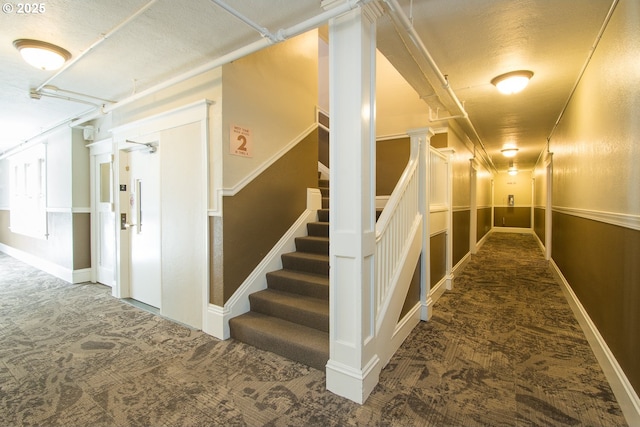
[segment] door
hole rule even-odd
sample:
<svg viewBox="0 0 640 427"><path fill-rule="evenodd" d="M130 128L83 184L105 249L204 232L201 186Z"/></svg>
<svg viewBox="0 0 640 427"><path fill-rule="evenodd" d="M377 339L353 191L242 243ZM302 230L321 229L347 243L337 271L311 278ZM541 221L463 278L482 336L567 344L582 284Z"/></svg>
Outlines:
<svg viewBox="0 0 640 427"><path fill-rule="evenodd" d="M160 218L160 173L159 150L142 149L129 152L129 220L127 224L130 242L130 261L129 265L131 298L157 308L161 308L161 261Z"/></svg>
<svg viewBox="0 0 640 427"><path fill-rule="evenodd" d="M113 286L115 279L115 261L116 251L115 247L116 237L116 226L114 208L113 188L112 157L110 153L105 153L94 156L96 178L94 182L95 188L95 211L96 219L94 223L94 235L96 238L96 243L95 248L97 249L96 264L96 281L109 286Z"/></svg>

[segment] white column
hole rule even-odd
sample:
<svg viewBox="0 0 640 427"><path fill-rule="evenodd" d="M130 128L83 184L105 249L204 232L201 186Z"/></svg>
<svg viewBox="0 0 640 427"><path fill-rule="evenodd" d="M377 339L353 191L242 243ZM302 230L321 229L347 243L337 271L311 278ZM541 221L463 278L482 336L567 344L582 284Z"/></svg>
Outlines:
<svg viewBox="0 0 640 427"><path fill-rule="evenodd" d="M326 368L327 390L362 404L378 382L381 365L375 350L375 326L373 308L375 233L375 78L376 20L381 11L375 3L370 3L329 21L330 102L331 129L330 138L330 329L330 359Z"/></svg>
<svg viewBox="0 0 640 427"><path fill-rule="evenodd" d="M430 319L432 302L430 299L430 208L430 163L429 157L430 149L430 140L435 133L432 128L421 128L406 131L410 138L412 146L415 144L419 147L419 164L420 198L419 202L420 210L423 216L423 227L421 265L421 289L420 294L421 308L420 319L426 321Z"/></svg>

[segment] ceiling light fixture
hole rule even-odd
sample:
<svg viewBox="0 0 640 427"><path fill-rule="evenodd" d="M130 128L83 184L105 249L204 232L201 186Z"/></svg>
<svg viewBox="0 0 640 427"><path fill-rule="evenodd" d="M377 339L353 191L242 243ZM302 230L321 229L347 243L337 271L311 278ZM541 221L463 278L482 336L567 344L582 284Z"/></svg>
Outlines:
<svg viewBox="0 0 640 427"><path fill-rule="evenodd" d="M66 50L58 46L42 41L27 39L18 39L13 42L14 47L18 50L25 61L35 67L44 70L55 70L61 67L65 62L71 58L71 54Z"/></svg>
<svg viewBox="0 0 640 427"><path fill-rule="evenodd" d="M511 146L505 146L501 151L501 152L504 156L509 158L515 156L519 150L518 148Z"/></svg>
<svg viewBox="0 0 640 427"><path fill-rule="evenodd" d="M523 90L527 85L529 81L533 76L533 72L526 70L521 70L517 71L514 71L500 75L491 80L491 83L502 93L507 95L517 93Z"/></svg>
<svg viewBox="0 0 640 427"><path fill-rule="evenodd" d="M517 175L518 171L518 170L514 165L513 161L510 161L509 164L508 174L512 176L513 176Z"/></svg>

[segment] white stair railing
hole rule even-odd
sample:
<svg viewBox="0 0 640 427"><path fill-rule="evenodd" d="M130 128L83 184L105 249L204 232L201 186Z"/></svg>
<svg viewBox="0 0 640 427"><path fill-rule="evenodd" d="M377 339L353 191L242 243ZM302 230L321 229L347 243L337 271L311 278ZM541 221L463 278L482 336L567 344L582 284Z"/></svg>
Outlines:
<svg viewBox="0 0 640 427"><path fill-rule="evenodd" d="M422 250L422 237L424 209L424 199L426 180L420 178L426 175L419 170L425 167L422 160L419 138L411 138L410 159L376 225L376 234L374 308L376 319L376 334L381 348L389 343L397 325L399 315L406 296L407 289ZM396 349L384 349L381 358L385 364Z"/></svg>

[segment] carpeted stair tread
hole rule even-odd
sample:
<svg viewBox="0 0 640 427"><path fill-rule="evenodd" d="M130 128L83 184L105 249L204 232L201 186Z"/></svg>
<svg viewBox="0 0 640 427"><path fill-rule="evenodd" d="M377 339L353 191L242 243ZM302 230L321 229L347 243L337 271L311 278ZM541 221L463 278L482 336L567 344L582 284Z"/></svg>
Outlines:
<svg viewBox="0 0 640 427"><path fill-rule="evenodd" d="M272 352L323 371L329 358L329 334L315 329L300 325L278 318L251 311L230 320L230 326L231 334L234 338L264 350Z"/></svg>
<svg viewBox="0 0 640 427"><path fill-rule="evenodd" d="M288 269L307 272L315 274L329 275L329 255L299 252L293 252L284 254L281 256L283 268Z"/></svg>
<svg viewBox="0 0 640 427"><path fill-rule="evenodd" d="M328 300L329 294L329 278L325 275L320 275L285 269L279 270L267 273L268 288L313 297Z"/></svg>
<svg viewBox="0 0 640 427"><path fill-rule="evenodd" d="M296 294L270 289L266 289L250 295L251 310L267 315L276 317L305 326L314 328L325 332L329 332L329 309L327 300Z"/></svg>
<svg viewBox="0 0 640 427"><path fill-rule="evenodd" d="M329 238L321 236L304 236L295 238L296 250L302 252L306 252L324 254L329 255Z"/></svg>

